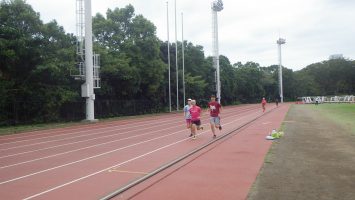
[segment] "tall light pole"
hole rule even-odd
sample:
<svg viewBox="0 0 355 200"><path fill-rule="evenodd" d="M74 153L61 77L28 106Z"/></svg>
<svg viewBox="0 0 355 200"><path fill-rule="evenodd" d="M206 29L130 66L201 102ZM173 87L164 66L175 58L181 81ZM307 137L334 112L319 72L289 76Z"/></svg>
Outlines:
<svg viewBox="0 0 355 200"><path fill-rule="evenodd" d="M186 104L185 100L186 102L185 89L185 72L184 74L185 69L183 68L185 68L184 59L184 32L183 17L183 13L181 13L182 25L182 68L183 72L182 70L183 88L183 101L185 106Z"/></svg>
<svg viewBox="0 0 355 200"><path fill-rule="evenodd" d="M212 7L211 5L212 11L212 29L213 45L212 43L213 51L213 65L216 70L216 75L215 73L216 81L216 89L218 101L220 104L221 100L221 92L220 75L219 56L218 37L218 25L217 12L219 12L223 10L223 4L222 0L217 0L212 2Z"/></svg>
<svg viewBox="0 0 355 200"><path fill-rule="evenodd" d="M281 45L284 44L285 44L285 39L279 38L277 41L278 46L279 60L279 92L281 103L283 103L283 89L282 72L282 67L281 50Z"/></svg>
<svg viewBox="0 0 355 200"><path fill-rule="evenodd" d="M175 57L176 61L176 95L177 111L179 111L179 92L178 81L179 83L178 78L178 55L177 38L177 24L176 7L176 0L175 1L175 41L176 53L175 51L176 55L176 59Z"/></svg>
<svg viewBox="0 0 355 200"><path fill-rule="evenodd" d="M91 0L85 0L85 78L86 82L83 86L82 93L85 93L82 96L86 98L86 120L90 121L94 121L95 120L94 115L94 102L95 98L93 80L93 51L92 46L93 48L92 33L92 27Z"/></svg>
<svg viewBox="0 0 355 200"><path fill-rule="evenodd" d="M168 50L167 48L168 52L168 73L169 79L168 77L169 83L169 109L170 113L172 111L171 104L171 73L170 69L171 71L170 55L170 46L169 29L169 9L168 2L166 2L167 6L167 37L168 45L167 43Z"/></svg>

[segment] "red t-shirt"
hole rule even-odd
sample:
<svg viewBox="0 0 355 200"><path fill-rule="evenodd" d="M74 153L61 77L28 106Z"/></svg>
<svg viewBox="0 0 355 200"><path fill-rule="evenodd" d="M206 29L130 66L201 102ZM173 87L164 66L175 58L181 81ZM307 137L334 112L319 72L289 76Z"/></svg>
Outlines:
<svg viewBox="0 0 355 200"><path fill-rule="evenodd" d="M210 102L209 101L208 106L210 110L210 116L213 117L218 117L220 111L221 105L216 101L212 102Z"/></svg>
<svg viewBox="0 0 355 200"><path fill-rule="evenodd" d="M261 103L263 104L261 105L265 105L267 103L265 99L263 99Z"/></svg>
<svg viewBox="0 0 355 200"><path fill-rule="evenodd" d="M194 121L200 120L201 107L200 109L200 107L195 105L196 106L192 106L189 111L191 116L191 120Z"/></svg>

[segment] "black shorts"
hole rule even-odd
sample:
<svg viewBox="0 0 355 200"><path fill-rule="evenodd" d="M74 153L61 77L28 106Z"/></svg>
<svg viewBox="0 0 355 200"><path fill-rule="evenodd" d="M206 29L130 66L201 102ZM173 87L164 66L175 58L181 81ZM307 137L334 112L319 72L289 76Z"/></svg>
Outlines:
<svg viewBox="0 0 355 200"><path fill-rule="evenodd" d="M196 125L199 126L201 125L201 121L199 120L195 120L197 121L191 121L191 123Z"/></svg>

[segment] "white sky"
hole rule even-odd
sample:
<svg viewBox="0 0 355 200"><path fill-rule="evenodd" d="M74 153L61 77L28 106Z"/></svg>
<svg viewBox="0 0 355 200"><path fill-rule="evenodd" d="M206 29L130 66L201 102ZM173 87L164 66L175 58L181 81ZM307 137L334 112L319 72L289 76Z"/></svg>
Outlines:
<svg viewBox="0 0 355 200"><path fill-rule="evenodd" d="M276 41L280 36L286 39L286 43L282 47L282 63L285 67L297 70L301 69L312 63L323 61L333 54L343 54L344 58L355 59L355 10L355 0L224 0L224 10L218 13L219 29L219 52L229 58L231 63L253 61L258 63L262 66L267 66L278 63L278 54ZM207 57L212 54L212 34L211 27L212 19L210 7L212 0L177 0L177 12L178 40L181 41L181 12L184 12L184 40L203 46ZM167 40L166 0L92 0L93 15L99 12L105 16L107 9L122 8L129 4L134 6L136 14L141 14L156 25L158 37L163 41ZM54 19L68 32L75 33L75 10L76 0L26 0L36 11L40 13L42 19L45 23ZM169 0L169 6L170 42L175 41L174 0Z"/></svg>

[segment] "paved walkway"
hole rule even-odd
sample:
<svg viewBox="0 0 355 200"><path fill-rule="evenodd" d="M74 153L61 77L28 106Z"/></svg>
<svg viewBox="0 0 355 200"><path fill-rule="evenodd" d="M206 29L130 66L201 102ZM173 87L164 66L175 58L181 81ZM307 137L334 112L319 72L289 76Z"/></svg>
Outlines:
<svg viewBox="0 0 355 200"><path fill-rule="evenodd" d="M141 186L117 197L116 199L124 199L128 198L137 200L144 199L194 200L203 199L203 200L230 199L237 200L242 199L246 199L249 190L257 176L263 164L265 156L273 142L264 139L270 133L272 129L278 129L280 126L291 104L283 104L271 112L267 113L256 121L226 140L220 142L183 165L183 166L170 172L165 172L165 174L155 180L151 180L143 186Z"/></svg>

